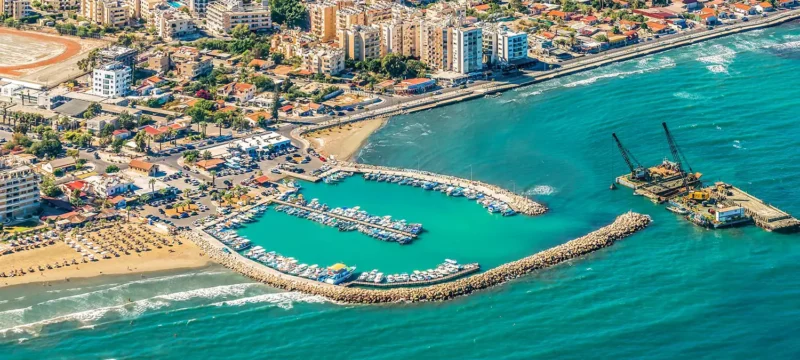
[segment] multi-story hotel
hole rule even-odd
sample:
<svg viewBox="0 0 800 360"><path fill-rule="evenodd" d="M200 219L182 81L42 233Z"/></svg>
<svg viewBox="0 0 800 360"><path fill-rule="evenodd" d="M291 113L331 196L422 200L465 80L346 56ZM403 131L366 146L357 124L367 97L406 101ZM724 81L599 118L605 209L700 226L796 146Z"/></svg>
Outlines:
<svg viewBox="0 0 800 360"><path fill-rule="evenodd" d="M271 19L271 13L268 7L268 1L264 1L260 4L254 2L245 6L241 0L224 0L214 2L208 5L206 12L207 23L210 30L219 34L223 34L230 33L233 28L241 24L247 25L251 31L271 28L272 24Z"/></svg>
<svg viewBox="0 0 800 360"><path fill-rule="evenodd" d="M39 207L40 203L39 185L40 181L39 176L27 165L21 165L10 166L3 163L0 169L0 222L7 223L17 220L21 220L28 216L35 215Z"/></svg>
<svg viewBox="0 0 800 360"><path fill-rule="evenodd" d="M369 26L361 26L357 25L351 28L339 30L339 46L345 50L346 57L358 61L362 61L366 59L372 59L379 58L381 53L380 48L380 32L378 28Z"/></svg>

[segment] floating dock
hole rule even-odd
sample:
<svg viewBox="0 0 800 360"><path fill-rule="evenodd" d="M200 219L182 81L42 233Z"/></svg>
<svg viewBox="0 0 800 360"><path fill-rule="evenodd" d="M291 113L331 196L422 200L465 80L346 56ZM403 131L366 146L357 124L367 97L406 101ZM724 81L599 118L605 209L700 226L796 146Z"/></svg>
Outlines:
<svg viewBox="0 0 800 360"><path fill-rule="evenodd" d="M414 239L416 239L417 235L411 233L380 225L366 222L345 216L332 213L329 211L324 211L301 205L276 199L272 199L271 202L282 205L293 207L315 213L323 214L327 216L333 217L343 221L352 222L369 227L387 231Z"/></svg>
<svg viewBox="0 0 800 360"><path fill-rule="evenodd" d="M341 284L343 286L356 286L361 287L388 288L411 287L432 285L446 282L480 271L480 265L477 263L473 263L469 264L466 264L464 269L452 274L434 279L421 281L417 281L393 282L394 283L382 282L379 283L363 281L352 281Z"/></svg>

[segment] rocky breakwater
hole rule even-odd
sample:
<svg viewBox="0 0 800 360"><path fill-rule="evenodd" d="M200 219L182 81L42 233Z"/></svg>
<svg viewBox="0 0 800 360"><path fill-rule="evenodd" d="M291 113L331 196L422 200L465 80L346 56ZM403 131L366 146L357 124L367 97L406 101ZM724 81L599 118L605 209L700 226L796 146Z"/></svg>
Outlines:
<svg viewBox="0 0 800 360"><path fill-rule="evenodd" d="M390 174L406 176L421 180L432 181L473 189L505 202L513 209L519 213L532 216L544 214L548 211L547 207L525 196L514 193L498 186L493 185L478 181L465 179L453 176L439 174L421 170L397 168L339 161L335 164L339 168L346 171L361 172L380 172L386 174Z"/></svg>
<svg viewBox="0 0 800 360"><path fill-rule="evenodd" d="M371 304L401 302L444 301L469 294L475 291L499 285L537 270L544 269L591 253L595 251L612 245L616 242L648 226L651 221L649 216L630 212L619 216L613 223L584 236L524 258L469 277L446 283L416 288L399 288L384 290L364 289L329 285L280 273L274 270L253 262L249 262L238 254L229 254L222 251L220 247L213 245L214 239L209 239L206 234L192 233L190 237L214 260L231 269L260 282L282 289L322 296L337 302Z"/></svg>

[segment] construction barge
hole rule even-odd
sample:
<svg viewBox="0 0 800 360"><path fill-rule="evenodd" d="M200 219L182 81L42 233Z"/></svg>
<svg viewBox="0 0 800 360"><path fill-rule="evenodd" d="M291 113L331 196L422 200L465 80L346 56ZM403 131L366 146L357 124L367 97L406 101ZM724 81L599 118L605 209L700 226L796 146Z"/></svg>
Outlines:
<svg viewBox="0 0 800 360"><path fill-rule="evenodd" d="M753 224L771 232L791 233L800 230L800 221L783 211L730 184L720 182L704 187L701 181L702 174L693 171L669 130L666 123L662 123L673 160L665 159L657 166L645 168L621 142L616 135L612 134L613 139L628 167L631 172L617 177L610 188L615 189L617 184L633 189L635 195L646 197L658 204L668 203L667 210L682 216L687 220L699 226L715 229Z"/></svg>

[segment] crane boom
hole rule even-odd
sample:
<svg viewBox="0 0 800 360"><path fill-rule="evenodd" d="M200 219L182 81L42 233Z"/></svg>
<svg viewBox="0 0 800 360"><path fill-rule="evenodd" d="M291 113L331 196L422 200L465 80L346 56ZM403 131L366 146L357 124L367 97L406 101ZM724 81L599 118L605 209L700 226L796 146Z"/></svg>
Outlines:
<svg viewBox="0 0 800 360"><path fill-rule="evenodd" d="M612 136L625 162L629 168L632 173L635 169L634 161L638 166L638 161L633 156L623 145L614 132Z"/></svg>
<svg viewBox="0 0 800 360"><path fill-rule="evenodd" d="M688 186L687 173L683 167L683 163L685 162L685 158L669 130L666 122L661 122L665 132L672 157L676 167L682 177L683 184L683 188L688 190ZM693 172L690 165L689 167L690 172Z"/></svg>
<svg viewBox="0 0 800 360"><path fill-rule="evenodd" d="M649 176L648 172L635 157L621 142L614 132L612 133L612 137L616 144L625 162L630 170L632 178L639 179L647 179Z"/></svg>

